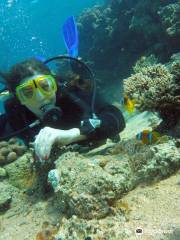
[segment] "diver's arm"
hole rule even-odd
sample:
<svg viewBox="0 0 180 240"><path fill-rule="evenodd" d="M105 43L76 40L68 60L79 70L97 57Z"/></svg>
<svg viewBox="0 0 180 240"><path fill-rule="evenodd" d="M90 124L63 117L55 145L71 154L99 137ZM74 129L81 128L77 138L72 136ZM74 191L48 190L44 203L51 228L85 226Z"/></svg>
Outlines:
<svg viewBox="0 0 180 240"><path fill-rule="evenodd" d="M123 116L120 110L115 107L111 105L108 105L100 110L97 114L98 119L99 123L97 127L97 128L91 125L91 120L93 119L86 119L83 121L81 121L81 126L76 128L72 128L68 130L65 130L55 129L54 137L56 134L55 141L55 142L60 144L61 145L67 145L76 142L88 139L101 139L110 138L115 136L121 132L125 127L125 121Z"/></svg>
<svg viewBox="0 0 180 240"><path fill-rule="evenodd" d="M100 122L99 126L95 127L95 128L91 125L91 121L87 119L81 121L81 126L76 128L72 128L68 130L57 129L49 127L45 127L41 129L39 133L36 137L34 144L36 154L39 158L41 162L48 159L50 155L51 149L54 143L56 143L60 146L64 146L69 144L75 142L81 141L86 139L99 140L108 138L113 137L123 130L125 126L125 122L121 112L116 108L112 106L102 108L97 114L98 119L99 117Z"/></svg>
<svg viewBox="0 0 180 240"><path fill-rule="evenodd" d="M49 127L43 127L45 128L41 129L39 133L36 137L34 144L35 151L36 155L39 159L42 162L48 159L50 155L52 147L54 143L58 144L60 146L64 146L74 142L86 139L86 136L83 136L78 128L74 128L67 130L62 130Z"/></svg>
<svg viewBox="0 0 180 240"><path fill-rule="evenodd" d="M113 137L123 131L126 125L125 122L125 120L121 111L116 107L112 105L111 105L104 107L98 115L102 122L100 127L101 128L97 129L99 134L103 137L108 138Z"/></svg>
<svg viewBox="0 0 180 240"><path fill-rule="evenodd" d="M61 130L60 129L59 134L56 139L56 143L59 143L65 145L75 142L81 141L86 139L87 137L87 136L80 133L80 129L78 128L71 128L73 129L65 130Z"/></svg>
<svg viewBox="0 0 180 240"><path fill-rule="evenodd" d="M121 132L125 127L125 121L123 116L120 110L114 106L112 105L107 105L99 110L96 115L100 121L100 123L98 127L93 128L89 121L86 121L86 125L85 123L80 129L80 133L90 139L97 139L97 140L101 139L110 138L115 136Z"/></svg>

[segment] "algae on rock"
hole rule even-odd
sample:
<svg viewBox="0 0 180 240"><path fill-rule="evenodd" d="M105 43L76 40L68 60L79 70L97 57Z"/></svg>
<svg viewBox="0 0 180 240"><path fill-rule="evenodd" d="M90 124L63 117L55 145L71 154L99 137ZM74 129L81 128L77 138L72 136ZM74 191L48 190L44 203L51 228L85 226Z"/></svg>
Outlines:
<svg viewBox="0 0 180 240"><path fill-rule="evenodd" d="M9 164L8 164L4 167L7 172L9 178L9 183L16 187L20 189L28 189L36 187L38 178L38 175L33 163L33 161L34 161L32 156L31 153L26 153L15 161Z"/></svg>
<svg viewBox="0 0 180 240"><path fill-rule="evenodd" d="M81 156L76 153L66 153L59 157L56 164L58 170L60 174L60 191L56 194L60 205L65 204L64 208L67 214L72 215L74 214L83 218L90 219L95 218L101 218L109 214L111 210L111 205L118 199L127 191L132 188L132 182L131 176L130 169L127 162L127 157L122 155L121 158L113 159L109 156L97 156L97 157L88 159ZM102 161L106 158L106 163L102 165Z"/></svg>

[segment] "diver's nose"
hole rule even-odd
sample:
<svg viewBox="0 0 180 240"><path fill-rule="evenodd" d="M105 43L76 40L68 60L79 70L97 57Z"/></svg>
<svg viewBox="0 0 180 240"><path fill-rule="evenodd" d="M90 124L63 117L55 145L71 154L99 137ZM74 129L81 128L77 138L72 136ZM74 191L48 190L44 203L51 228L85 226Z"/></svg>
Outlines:
<svg viewBox="0 0 180 240"><path fill-rule="evenodd" d="M36 89L36 96L38 100L41 100L45 98L45 96L39 91L41 90Z"/></svg>

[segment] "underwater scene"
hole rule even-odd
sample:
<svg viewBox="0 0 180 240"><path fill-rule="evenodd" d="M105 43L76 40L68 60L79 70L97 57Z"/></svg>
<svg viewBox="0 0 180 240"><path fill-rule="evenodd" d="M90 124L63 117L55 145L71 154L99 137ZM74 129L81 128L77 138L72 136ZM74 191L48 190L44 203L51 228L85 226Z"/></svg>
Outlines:
<svg viewBox="0 0 180 240"><path fill-rule="evenodd" d="M180 240L180 0L80 0L0 0L0 181L0 240L175 240Z"/></svg>

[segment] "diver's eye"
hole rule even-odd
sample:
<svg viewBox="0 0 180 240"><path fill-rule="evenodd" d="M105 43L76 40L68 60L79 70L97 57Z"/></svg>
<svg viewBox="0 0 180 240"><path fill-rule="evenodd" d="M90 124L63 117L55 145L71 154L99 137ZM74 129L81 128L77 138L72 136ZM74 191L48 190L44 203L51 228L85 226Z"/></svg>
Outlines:
<svg viewBox="0 0 180 240"><path fill-rule="evenodd" d="M30 99L31 97L32 99L33 93L33 88L30 86L28 86L21 89L21 94L25 97Z"/></svg>
<svg viewBox="0 0 180 240"><path fill-rule="evenodd" d="M51 86L48 80L47 79L43 79L39 81L39 85L44 91L48 91L51 90Z"/></svg>

